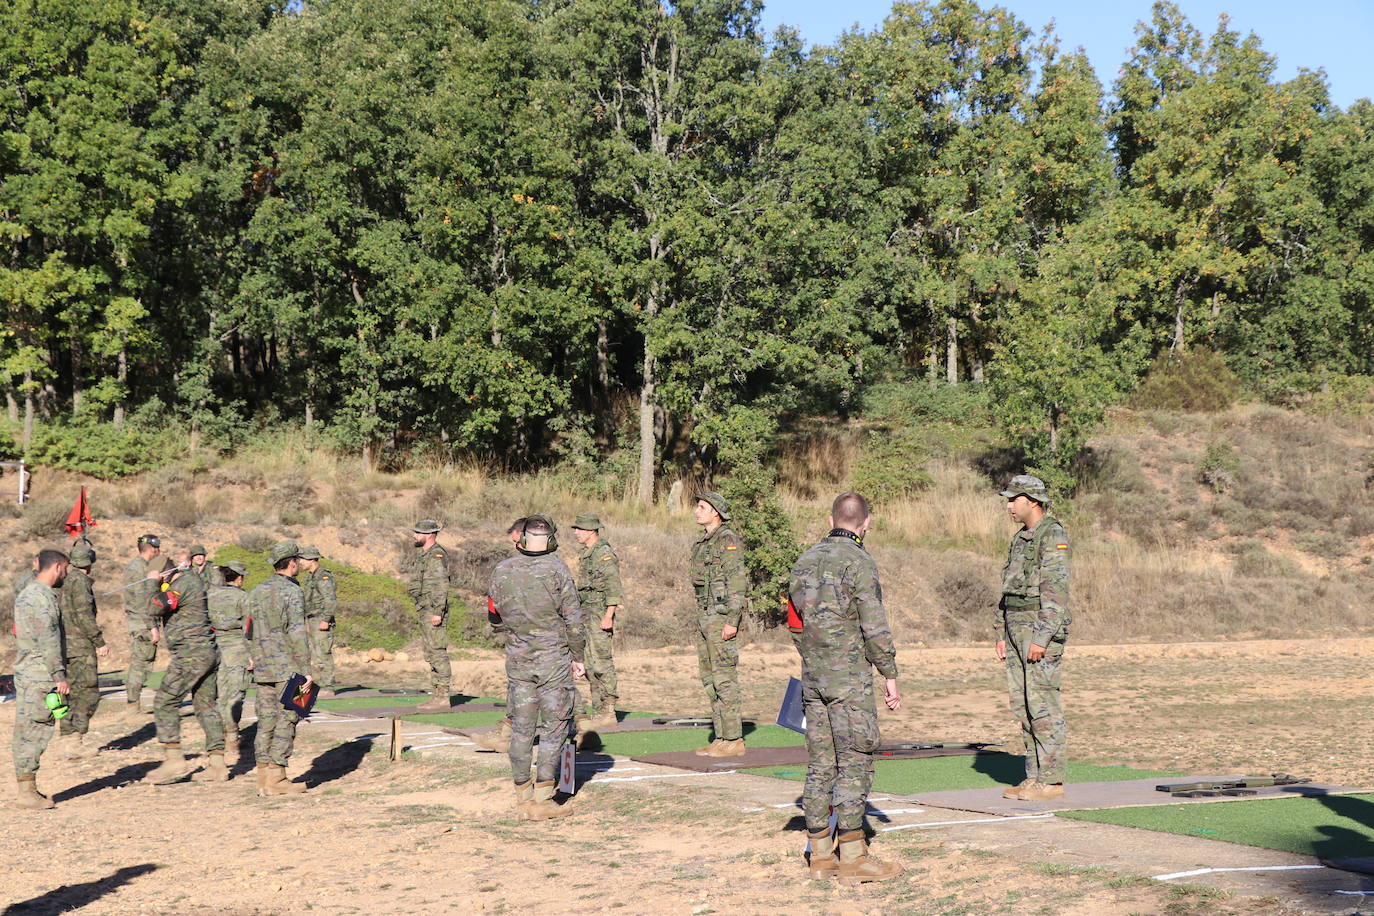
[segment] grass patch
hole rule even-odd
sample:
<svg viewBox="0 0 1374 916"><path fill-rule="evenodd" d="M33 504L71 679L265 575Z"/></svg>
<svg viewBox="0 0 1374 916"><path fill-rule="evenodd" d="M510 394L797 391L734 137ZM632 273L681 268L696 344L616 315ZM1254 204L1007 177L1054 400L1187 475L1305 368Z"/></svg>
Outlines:
<svg viewBox="0 0 1374 916"><path fill-rule="evenodd" d="M384 696L350 697L339 697L321 700L316 703L318 708L330 710L343 710L409 706L416 706L429 700L429 696ZM503 702L503 700L489 697L471 697L463 695L453 695L450 701L459 706L474 703L488 703Z"/></svg>
<svg viewBox="0 0 1374 916"><path fill-rule="evenodd" d="M603 753L622 756L633 756L694 750L709 743L711 735L709 728L694 728L690 729L668 729L656 731L598 733L601 739ZM796 732L776 726L769 725L752 727L745 725L744 734L749 744L758 747L788 747L804 744L804 737Z"/></svg>
<svg viewBox="0 0 1374 916"><path fill-rule="evenodd" d="M1374 857L1374 794L1286 798L1059 812L1060 817L1198 837L1328 859Z"/></svg>
<svg viewBox="0 0 1374 916"><path fill-rule="evenodd" d="M404 720L410 722L421 722L456 728L471 727L496 724L504 718L505 714L504 710L490 710L486 711L439 713L428 713L403 716Z"/></svg>

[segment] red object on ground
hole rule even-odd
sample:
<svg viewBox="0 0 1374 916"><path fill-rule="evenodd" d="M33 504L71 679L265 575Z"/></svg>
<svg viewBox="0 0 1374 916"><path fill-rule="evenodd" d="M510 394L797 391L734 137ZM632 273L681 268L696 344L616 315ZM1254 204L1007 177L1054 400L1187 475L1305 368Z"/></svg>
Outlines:
<svg viewBox="0 0 1374 916"><path fill-rule="evenodd" d="M83 486L77 501L65 521L65 527L69 535L77 538L90 528L95 527L96 523L90 513L87 497L86 487Z"/></svg>

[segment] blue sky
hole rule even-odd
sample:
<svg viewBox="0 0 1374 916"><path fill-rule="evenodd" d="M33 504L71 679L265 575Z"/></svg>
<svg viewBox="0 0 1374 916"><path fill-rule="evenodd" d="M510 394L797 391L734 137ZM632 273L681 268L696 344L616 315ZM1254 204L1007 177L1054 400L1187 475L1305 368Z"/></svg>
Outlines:
<svg viewBox="0 0 1374 916"><path fill-rule="evenodd" d="M1219 14L1231 13L1231 27L1242 33L1255 32L1266 50L1278 58L1278 79L1290 78L1301 68L1325 68L1333 102L1347 108L1356 98L1374 98L1374 0L1250 0L1226 3L1209 0L1177 0L1182 11L1205 36L1214 32ZM1108 90L1134 41L1134 25L1150 16L1151 0L1135 0L1122 4L1104 0L1005 0L997 4L1008 8L1029 26L1039 32L1052 18L1066 50L1082 45ZM880 24L891 7L891 0L764 0L763 25L768 32L781 23L796 27L809 44L826 44L855 24L869 30Z"/></svg>

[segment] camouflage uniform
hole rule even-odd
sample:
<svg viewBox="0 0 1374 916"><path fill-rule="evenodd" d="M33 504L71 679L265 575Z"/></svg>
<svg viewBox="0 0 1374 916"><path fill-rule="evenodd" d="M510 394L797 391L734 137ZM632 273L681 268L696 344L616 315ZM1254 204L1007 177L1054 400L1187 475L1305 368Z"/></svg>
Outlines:
<svg viewBox="0 0 1374 916"><path fill-rule="evenodd" d="M140 555L129 562L124 569L124 580L127 587L123 592L127 622L130 638L130 659L126 676L126 695L128 704L137 704L145 681L155 659L157 645L152 642L149 632L153 624L152 600L159 590L158 581L146 579L147 574L155 568L160 569L163 561L160 555L146 561Z"/></svg>
<svg viewBox="0 0 1374 916"><path fill-rule="evenodd" d="M698 606L698 621L695 634L701 680L711 704L714 734L717 739L737 740L742 738L741 701L737 672L738 656L738 637L726 640L721 637L725 625L740 627L748 587L745 564L745 551L738 538L724 521L713 532L705 534L694 544L691 556L691 573Z"/></svg>
<svg viewBox="0 0 1374 916"><path fill-rule="evenodd" d="M488 593L508 635L505 652L508 683L507 707L513 724L509 752L513 778L518 785L529 782L533 741L538 726L540 748L536 777L540 783L556 779L562 746L569 733L576 693L571 674L571 662L583 658L584 642L580 604L571 573L564 562L550 551L535 555L523 553L500 562L493 571Z"/></svg>
<svg viewBox="0 0 1374 916"><path fill-rule="evenodd" d="M802 680L809 762L802 803L808 828L813 834L827 830L831 804L837 814L838 833L860 830L873 777L873 755L880 743L871 665L885 678L897 678L895 651L884 607L876 564L855 536L843 529L836 529L800 557L791 571L789 595L801 622L792 626L793 639L803 662Z"/></svg>
<svg viewBox="0 0 1374 916"><path fill-rule="evenodd" d="M301 584L304 596L306 627L310 645L311 673L321 690L333 689L335 673L333 653L335 612L337 608L336 582L331 572L321 567L303 577ZM326 631L319 628L320 622L327 622L330 626Z"/></svg>
<svg viewBox="0 0 1374 916"><path fill-rule="evenodd" d="M618 699L618 686L613 654L613 632L602 629L601 624L607 607L621 605L623 597L618 558L611 546L602 538L589 548L579 551L578 593L583 617L585 636L586 671L590 689L592 710L612 712Z"/></svg>
<svg viewBox="0 0 1374 916"><path fill-rule="evenodd" d="M54 590L34 577L16 599L14 615L17 652L15 664L16 722L11 742L17 777L31 777L38 771L40 758L52 738L56 720L45 704L45 697L57 682L68 680L64 665L59 602Z"/></svg>
<svg viewBox="0 0 1374 916"><path fill-rule="evenodd" d="M97 622L97 609L92 579L85 569L72 565L60 591L59 604L64 641L64 658L70 687L68 715L59 722L60 734L87 734L89 722L99 703L97 650L106 644ZM73 561L79 555L73 550Z"/></svg>
<svg viewBox="0 0 1374 916"><path fill-rule="evenodd" d="M280 699L288 679L294 674L308 674L310 663L309 644L305 629L303 592L295 579L279 573L254 588L248 597L252 624L249 639L249 650L254 664L253 677L257 685L256 706L258 719L255 747L257 763L285 767L292 751L299 714L283 707Z"/></svg>
<svg viewBox="0 0 1374 916"><path fill-rule="evenodd" d="M194 568L181 571L170 582L169 590L178 593L178 608L167 613L161 630L169 655L169 664L154 699L154 717L159 742L165 745L180 745L180 704L189 692L192 698L193 708L204 733L207 752L224 750L224 727L219 710L217 683L218 654L209 617L205 584Z"/></svg>
<svg viewBox="0 0 1374 916"><path fill-rule="evenodd" d="M994 620L997 639L1006 641L1006 667L1010 706L1021 726L1024 745L1026 778L1044 783L1063 783L1066 774L1066 727L1060 691L1061 664L1071 620L1068 608L1071 546L1067 532L1059 521L1047 513L1033 529L1022 528L1012 539L1003 572L1002 595ZM1045 647L1045 657L1037 662L1029 662L1026 655L1031 644Z"/></svg>
<svg viewBox="0 0 1374 916"><path fill-rule="evenodd" d="M416 556L407 590L416 604L424 655L431 672L431 684L436 691L447 691L451 681L451 669L448 651L446 622L449 583L445 548L436 543ZM430 616L440 616L441 622L436 626L431 623Z"/></svg>
<svg viewBox="0 0 1374 916"><path fill-rule="evenodd" d="M248 596L241 587L221 585L210 589L207 600L208 610L219 658L216 680L220 716L227 732L237 732L242 714L242 707L249 681L248 671L249 655L244 629L248 608Z"/></svg>

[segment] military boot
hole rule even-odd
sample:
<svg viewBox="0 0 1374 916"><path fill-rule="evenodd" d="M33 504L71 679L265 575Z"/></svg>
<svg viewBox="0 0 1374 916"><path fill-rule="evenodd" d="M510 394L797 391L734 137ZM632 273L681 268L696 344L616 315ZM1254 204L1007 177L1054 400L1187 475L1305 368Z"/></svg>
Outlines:
<svg viewBox="0 0 1374 916"><path fill-rule="evenodd" d="M1045 783L1037 780L1032 782L1017 793L1017 798L1024 801L1047 801L1061 799L1064 795L1064 787L1062 783Z"/></svg>
<svg viewBox="0 0 1374 916"><path fill-rule="evenodd" d="M52 800L36 790L36 774L26 774L17 776L17 794L15 806L22 809L37 810L50 809L56 806Z"/></svg>
<svg viewBox="0 0 1374 916"><path fill-rule="evenodd" d="M207 778L212 781L228 781L229 773L225 761L225 751L208 751L208 761L206 766Z"/></svg>
<svg viewBox="0 0 1374 916"><path fill-rule="evenodd" d="M829 878L838 874L839 862L835 852L834 838L828 828L819 832L808 832L811 849L809 856L808 868L810 876L814 878Z"/></svg>
<svg viewBox="0 0 1374 916"><path fill-rule="evenodd" d="M694 751L694 754L698 756L713 756L711 752L721 743L723 739L716 738L709 744Z"/></svg>
<svg viewBox="0 0 1374 916"><path fill-rule="evenodd" d="M503 718L493 731L470 736L475 744L484 749L501 753L508 752L511 739L511 727L509 718Z"/></svg>
<svg viewBox="0 0 1374 916"><path fill-rule="evenodd" d="M714 757L742 757L748 752L743 738L736 739L722 739L713 747L708 749L705 756Z"/></svg>
<svg viewBox="0 0 1374 916"><path fill-rule="evenodd" d="M72 760L87 756L83 748L83 736L77 733L67 733L59 736L52 744L51 751L56 759Z"/></svg>
<svg viewBox="0 0 1374 916"><path fill-rule="evenodd" d="M150 781L156 785L170 785L184 780L191 773L191 768L183 753L180 743L172 744L164 744L164 761L149 773Z"/></svg>
<svg viewBox="0 0 1374 916"><path fill-rule="evenodd" d="M266 790L266 781L268 764L262 763L256 764L256 792L259 797L264 797L269 794Z"/></svg>
<svg viewBox="0 0 1374 916"><path fill-rule="evenodd" d="M527 819L527 812L534 799L534 784L531 779L523 783L514 784L515 806L518 816L522 819Z"/></svg>
<svg viewBox="0 0 1374 916"><path fill-rule="evenodd" d="M225 753L227 755L232 754L236 762L239 758L240 754L240 737L236 728L228 727L224 731Z"/></svg>
<svg viewBox="0 0 1374 916"><path fill-rule="evenodd" d="M431 700L416 707L418 711L437 712L447 712L453 708L450 700L449 685L443 685L434 687Z"/></svg>
<svg viewBox="0 0 1374 916"><path fill-rule="evenodd" d="M566 804L561 805L553 800L557 784L553 781L539 781L534 784L532 800L526 807L524 811L525 820L538 821L563 817L573 813L572 807Z"/></svg>
<svg viewBox="0 0 1374 916"><path fill-rule="evenodd" d="M121 716L124 721L144 721L145 715L138 700L131 702L127 702Z"/></svg>
<svg viewBox="0 0 1374 916"><path fill-rule="evenodd" d="M893 878L901 874L903 870L901 866L893 862L884 862L869 855L863 830L859 829L838 834L839 860L838 873L841 883L851 886L873 881L881 881Z"/></svg>
<svg viewBox="0 0 1374 916"><path fill-rule="evenodd" d="M1033 777L1028 777L1020 783L1003 790L1002 797L1010 799L1019 799L1019 793L1024 789L1031 785L1034 781Z"/></svg>
<svg viewBox="0 0 1374 916"><path fill-rule="evenodd" d="M589 720L587 724L590 729L602 729L613 728L618 725L619 721L613 701L607 701Z"/></svg>
<svg viewBox="0 0 1374 916"><path fill-rule="evenodd" d="M265 795L287 795L304 793L307 789L304 784L290 781L286 778L285 767L272 764L266 765L264 781Z"/></svg>

